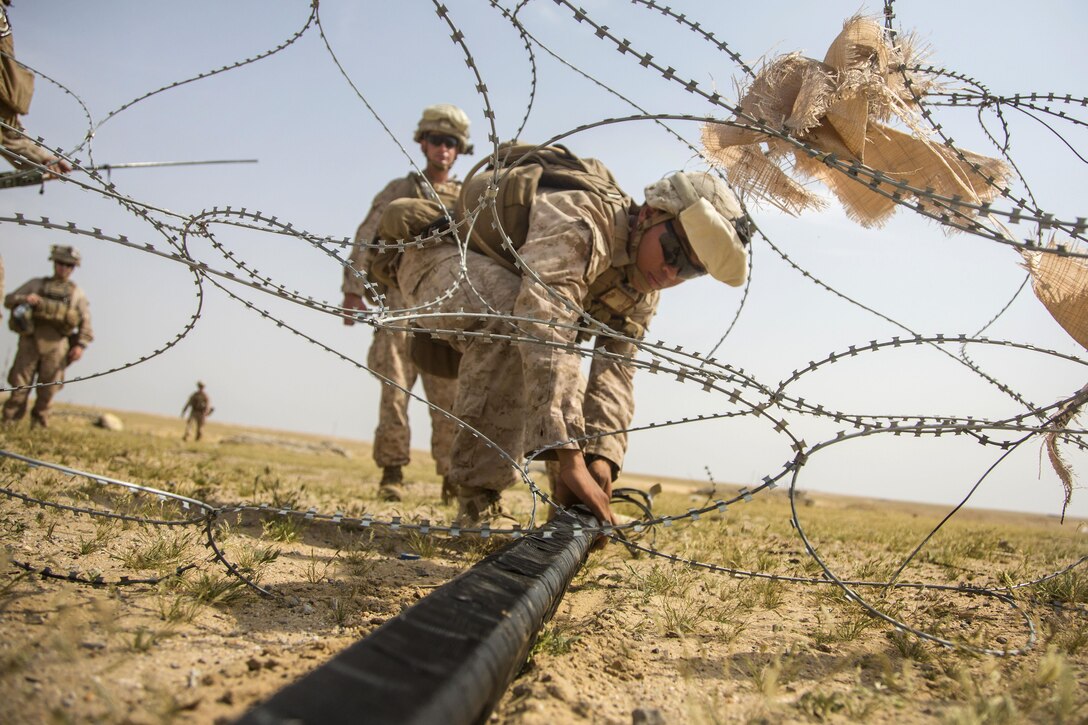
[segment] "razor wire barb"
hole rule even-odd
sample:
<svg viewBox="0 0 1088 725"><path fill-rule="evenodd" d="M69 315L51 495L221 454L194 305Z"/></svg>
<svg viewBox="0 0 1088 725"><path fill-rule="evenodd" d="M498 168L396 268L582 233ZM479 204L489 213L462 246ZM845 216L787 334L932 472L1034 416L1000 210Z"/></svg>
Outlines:
<svg viewBox="0 0 1088 725"><path fill-rule="evenodd" d="M523 275L542 287L558 306L575 315L573 323L522 318L491 309L475 317L505 326L506 332L467 331L451 323L468 313L441 308L453 291L411 308L392 309L365 270L349 268L350 240L301 229L271 213L228 205L211 207L194 214L175 213L125 192L93 170L93 138L102 126L146 99L266 60L316 29L332 64L355 96L415 169L412 157L341 60L322 23L319 0L311 0L305 24L279 44L244 59L156 88L117 107L97 123L78 93L30 68L79 103L88 125L82 141L70 154L36 140L86 174L89 180L61 179L116 203L159 235L150 243L95 228L16 213L0 216L0 224L27 226L90 238L178 265L193 276L195 305L186 324L170 339L143 356L110 368L67 380L69 384L122 372L172 350L202 320L206 285L210 285L253 314L432 408L436 406L246 296L287 301L325 318L350 317L378 329L553 348L572 355L610 359L648 374L673 376L679 383L694 385L723 407L715 413L694 415L553 443L528 453L523 461L499 451L534 497L528 525L502 529L367 513L355 516L260 503L214 504L141 484L114 479L1 449L0 458L15 466L46 469L99 486L165 502L188 516L160 518L50 500L18 489L20 475L8 470L0 495L28 506L47 507L66 514L155 526L200 528L211 561L259 593L275 596L221 547L219 525L232 516L284 517L355 531L411 531L423 536L491 538L538 532L536 506L563 508L529 476L529 464L553 448L582 445L600 436L652 431L706 421L753 418L782 439L788 458L776 468L769 466L758 484L678 513L652 515L628 523L579 529L576 535L622 537L628 547L663 560L729 575L801 584L836 586L872 616L924 639L985 654L1018 654L1036 643L1035 624L1010 594L1084 564L1084 556L1051 573L1001 589L899 580L924 540L889 581L855 581L836 576L807 534L796 507L797 482L806 463L832 446L873 436L964 437L996 451L991 468L976 481L973 492L1012 451L1027 441L1051 432L1080 450L1087 450L1084 428L1052 426L1056 412L1083 402L1076 394L1036 404L968 357L968 348L1000 347L1086 366L1084 358L1020 342L981 336L1010 307L1012 300L975 334L924 334L825 282L797 262L759 228L753 238L816 287L900 329L900 336L852 345L799 365L779 383L764 383L755 375L712 358L740 317L752 284L750 275L741 304L718 341L705 353L626 335L595 320L545 284L499 228ZM932 132L967 165L980 172L946 134L933 109L969 107L975 109L984 134L1015 171L1024 196L990 178L1002 204L976 203L909 185L874 168L818 150L765 120L748 115L737 103L691 79L566 0L553 0L573 20L572 32L588 29L587 42L609 43L637 71L703 100L710 110L704 115L653 113L547 46L520 17L530 1L522 0L512 11L496 0L489 0L489 16L521 42L528 68L528 98L514 135L521 135L535 111L540 68L536 48L634 110L631 115L594 120L554 134L546 145L616 124L651 123L688 147L695 159L706 160L686 134L695 124L722 123L777 139L896 203L943 226L1024 251L1088 259L1085 218L1061 219L1042 208L1012 156L1006 109L1021 113L1054 134L1080 162L1085 160L1054 123L1088 126L1072 109L1088 107L1088 99L1054 93L994 94L979 81L950 69L923 65L899 68ZM938 350L997 389L1021 410L1002 418L841 410L788 393L798 381L842 360L906 347ZM695 525L707 516L720 516L788 482L793 528L822 573L820 578L788 576L740 569L684 557L626 538L649 530L663 536L676 525ZM1024 619L1026 634L1021 645L1007 650L978 647L917 629L871 605L858 591L886 587L968 592L1002 601ZM218 227L269 235L315 249L362 281L379 302L372 310L352 310L289 288L218 237ZM448 39L472 75L495 167L491 189L499 183L500 120L486 81L486 68L473 54L474 43L445 4L432 0L435 18L449 31ZM494 211L494 194L447 229L411 239L383 242L383 248L403 251L454 241L461 247L462 263L458 284L474 289L464 258L467 237L483 211ZM757 75L753 65L696 19L650 0L632 0L632 4L685 28L699 42L714 48L749 81ZM548 323L569 339L581 332L626 343L638 352L630 356L535 336L524 331ZM60 573L24 560L12 562L25 573L93 585L154 584L162 580L122 577L111 583L92 572ZM844 426L832 437L809 445L794 429L792 413ZM916 75L955 81L957 90L915 91ZM883 8L888 34L895 38L893 2ZM1033 227L1028 237L1015 239L1005 225ZM440 410L479 438L487 436L448 411ZM1001 129L995 134L987 126L983 114L992 111ZM1065 235L1054 249L1043 244L1047 233ZM191 561L168 576L180 576L201 565ZM90 161L85 164L72 155L84 148ZM205 260L201 245L217 256Z"/></svg>

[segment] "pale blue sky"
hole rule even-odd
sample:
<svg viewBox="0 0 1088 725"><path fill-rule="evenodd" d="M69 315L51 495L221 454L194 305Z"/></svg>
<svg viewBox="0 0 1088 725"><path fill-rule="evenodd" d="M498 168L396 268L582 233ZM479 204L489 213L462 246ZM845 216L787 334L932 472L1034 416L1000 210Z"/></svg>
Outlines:
<svg viewBox="0 0 1088 725"><path fill-rule="evenodd" d="M467 110L478 150L487 147L489 131L474 78L431 2L325 2L320 17L334 51L379 118L375 118L336 69L315 27L289 48L263 61L152 96L98 127L92 146L96 163L259 157L258 165L116 171L112 179L124 195L187 217L215 208L247 208L321 236L350 237L376 191L420 156L409 139L422 106L453 102ZM173 338L196 313L196 328L171 351L119 373L67 386L61 400L176 415L199 377L207 382L219 420L369 440L376 422L377 383L358 367L272 324L209 284L200 303L193 277L183 266L110 243L8 224L0 232L9 289L46 270L49 243L76 243L87 260L75 277L90 295L98 340L72 373L89 374L137 360ZM173 2L18 0L11 9L18 58L64 85L87 106L96 125L113 110L149 91L267 50L301 29L310 10L306 1ZM943 230L902 210L884 229L865 231L832 207L794 219L759 207L752 212L773 243L833 287L923 333L972 334L1002 308L1024 278L1015 252L992 242ZM1042 90L1085 96L1083 32L1088 13L1082 3L943 2L898 2L896 25L931 46L931 61L981 81L998 95ZM758 242L751 291L739 324L716 355L771 386L829 353L902 332L817 288ZM918 348L859 356L802 379L791 392L846 412L1006 417L1020 412L1007 397L932 351ZM920 440L871 436L815 455L801 476L801 488L943 502L955 501L999 454L964 437ZM778 472L791 455L787 441L764 422L748 420L672 427L632 436L629 470L675 476L751 483ZM670 2L755 65L762 57L796 50L820 58L846 18L860 10L881 13L882 5L826 0L822 2L724 3ZM519 15L531 32L556 52L654 113L721 114L597 38L562 6L535 0ZM500 139L515 133L529 105L532 75L522 41L485 1L446 1L490 93ZM660 14L626 2L599 0L580 3L592 17L686 77L732 98L742 74L727 56ZM669 170L703 168L682 145L645 120L588 131L566 140L576 152L604 160L632 196ZM634 110L538 49L534 103L523 138L539 139ZM308 297L339 302L340 270L332 259L298 239L216 226L218 241L265 274ZM42 196L33 187L3 192L0 215L43 216L166 248L157 230L97 193L53 182ZM1085 167L1040 126L1011 113L1014 155L1043 208L1065 219L1081 216ZM668 293L648 337L704 352L718 340L739 305L740 292L700 279ZM1086 382L1085 366L1030 352L988 348L971 354L1007 383L1040 404L1071 394ZM1055 513L1061 491L1033 442L1025 445L977 496L978 505ZM371 331L238 286L231 290L358 363L364 362ZM729 401L667 378L639 374L637 424L730 410ZM40 79L27 127L53 145L70 150L87 134L88 122L73 96ZM1083 357L1085 352L1053 322L1028 291L987 334ZM989 153L972 110L939 109L941 120L964 148ZM796 416L790 425L809 445L833 437L840 426ZM188 250L214 269L230 265L204 241ZM427 445L427 417L418 403L412 409L416 447ZM0 364L9 365L16 337L0 335ZM673 122L672 127L695 143L698 124ZM1071 511L1088 515L1088 496L1080 490ZM1070 139L1083 151L1084 129L1067 128ZM463 175L481 152L454 168Z"/></svg>

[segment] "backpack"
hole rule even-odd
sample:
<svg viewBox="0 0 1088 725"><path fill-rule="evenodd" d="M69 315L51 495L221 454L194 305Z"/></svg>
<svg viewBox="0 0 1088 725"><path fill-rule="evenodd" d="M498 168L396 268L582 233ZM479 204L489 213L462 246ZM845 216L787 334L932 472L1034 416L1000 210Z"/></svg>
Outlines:
<svg viewBox="0 0 1088 725"><path fill-rule="evenodd" d="M14 60L14 49L12 36L9 34L0 39L0 104L0 108L8 111L20 115L28 114L34 89L34 74Z"/></svg>
<svg viewBox="0 0 1088 725"><path fill-rule="evenodd" d="M538 148L534 145L511 142L499 147L500 163L498 187L494 195L494 209L488 199L493 173L479 173L483 168L494 173L495 167L490 158L483 159L472 168L464 182L454 210L455 218L464 221L467 213L479 208L479 213L467 239L468 249L484 254L516 273L520 274L512 251L521 247L528 235L530 210L539 187L561 190L587 191L606 205L624 209L631 201L621 189L610 171L597 159L578 157L562 145L554 145ZM410 339L410 354L417 367L427 373L446 378L456 378L461 354L446 342L426 334L417 334ZM435 225L441 225L449 220L436 220ZM509 241L504 240L500 227Z"/></svg>
<svg viewBox="0 0 1088 725"><path fill-rule="evenodd" d="M455 209L455 217L463 220L467 213L479 208L479 213L467 239L468 249L485 254L513 271L518 272L512 250L520 248L528 234L530 211L534 197L540 187L562 190L580 190L588 192L610 206L624 207L631 201L621 189L610 171L599 160L579 157L559 144L537 148L534 144L510 142L499 147L500 162L498 188L494 194L494 209L488 199L493 173L478 174L486 163L486 171L495 172L491 157L483 159L471 169L463 184ZM509 239L509 245L503 238L500 228Z"/></svg>

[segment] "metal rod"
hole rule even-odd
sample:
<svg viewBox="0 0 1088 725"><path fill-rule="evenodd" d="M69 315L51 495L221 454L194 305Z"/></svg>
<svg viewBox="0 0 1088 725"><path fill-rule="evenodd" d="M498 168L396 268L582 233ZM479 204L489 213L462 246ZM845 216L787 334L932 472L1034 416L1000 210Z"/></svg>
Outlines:
<svg viewBox="0 0 1088 725"><path fill-rule="evenodd" d="M258 163L258 159L230 159L224 160L184 161L155 161L120 163L118 164L104 164L85 168L88 170L112 170L126 168L164 167L173 166L204 165L227 164L254 163Z"/></svg>
<svg viewBox="0 0 1088 725"><path fill-rule="evenodd" d="M227 160L180 161L160 161L134 162L115 164L108 164L86 167L82 171L104 171L108 173L115 169L134 168L163 167L199 165L258 163L258 159L229 159ZM43 171L35 169L0 173L0 189L15 188L23 186L30 186L42 183L44 179Z"/></svg>

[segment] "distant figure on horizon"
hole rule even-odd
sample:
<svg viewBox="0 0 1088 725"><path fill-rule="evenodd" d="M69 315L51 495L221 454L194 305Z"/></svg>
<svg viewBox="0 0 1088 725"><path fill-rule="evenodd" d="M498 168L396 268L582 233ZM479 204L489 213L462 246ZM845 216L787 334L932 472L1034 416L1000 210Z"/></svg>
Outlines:
<svg viewBox="0 0 1088 725"><path fill-rule="evenodd" d="M195 441L201 441L203 428L206 418L215 410L211 406L209 397L205 391L205 386L203 382L198 381L196 391L191 394L181 412L183 418L188 410L189 414L182 440L187 441L192 427L195 426Z"/></svg>
<svg viewBox="0 0 1088 725"><path fill-rule="evenodd" d="M392 181L372 200L369 212L356 231L348 265L344 267L342 286L344 310L366 310L365 297L392 310L404 309L405 304L395 281L395 271L389 263L390 257L377 254L374 245L379 221L386 207L395 200L406 198L428 199L452 209L460 193L461 183L451 178L451 168L460 153L473 153L469 138L469 118L459 107L439 103L424 109L412 140L420 144L426 163L422 174L412 171L406 176ZM443 412L452 410L456 396L456 379L427 374L418 370L411 356L408 333L389 328L376 327L367 358L367 367L383 379L380 398L379 419L374 438L373 451L374 462L383 470L378 493L382 500L399 501L402 497L403 467L410 461L410 431L408 417L408 393L420 377L427 399L440 410L430 409L432 429L431 451L436 463L436 471L443 479L441 496L444 503L454 500L457 494L448 487L449 455L457 425ZM355 324L353 317L344 316L344 325Z"/></svg>
<svg viewBox="0 0 1088 725"><path fill-rule="evenodd" d="M70 278L81 257L77 249L71 246L53 245L49 259L53 262L53 276L32 279L5 297L4 306L12 311L8 322L10 329L19 334L19 342L14 361L7 380L15 388L2 408L2 421L12 424L24 418L32 386L38 385L35 403L31 415L31 425L48 426L48 412L52 399L61 388L66 367L80 359L86 346L93 340L89 303L85 294Z"/></svg>

